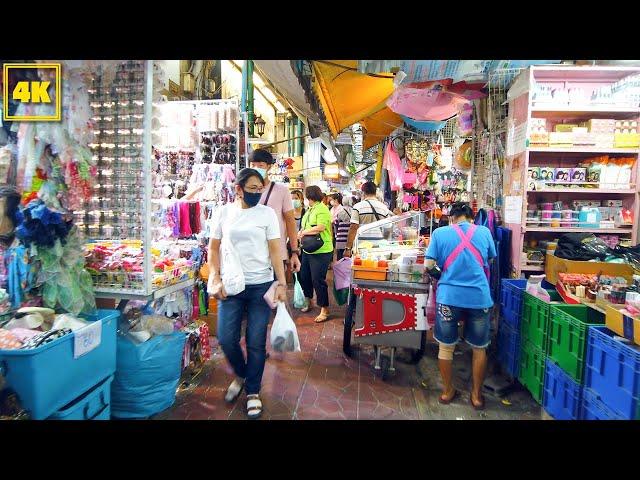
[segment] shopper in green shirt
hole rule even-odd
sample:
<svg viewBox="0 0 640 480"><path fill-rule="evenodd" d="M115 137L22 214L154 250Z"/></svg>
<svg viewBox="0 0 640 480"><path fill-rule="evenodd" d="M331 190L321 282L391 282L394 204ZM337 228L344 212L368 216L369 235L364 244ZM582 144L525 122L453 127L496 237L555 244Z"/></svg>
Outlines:
<svg viewBox="0 0 640 480"><path fill-rule="evenodd" d="M322 202L324 195L318 186L308 186L305 191L305 195L310 205L302 220L302 228L298 235L301 245L305 236L315 236L319 234L323 242L322 246L313 252L306 252L302 246L300 282L306 298L305 306L300 311L307 313L312 307L311 301L315 290L317 304L321 309L320 315L316 317L315 322L323 322L329 319L329 304L328 287L326 279L328 269L333 258L332 221L330 209Z"/></svg>

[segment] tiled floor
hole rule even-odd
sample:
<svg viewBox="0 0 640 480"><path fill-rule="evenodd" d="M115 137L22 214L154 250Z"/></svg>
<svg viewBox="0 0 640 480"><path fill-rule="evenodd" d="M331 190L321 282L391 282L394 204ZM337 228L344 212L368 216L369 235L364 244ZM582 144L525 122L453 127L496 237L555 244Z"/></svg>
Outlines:
<svg viewBox="0 0 640 480"><path fill-rule="evenodd" d="M335 309L333 320L320 324L313 323L314 312L295 318L303 352L283 354L272 352L266 364L261 395L264 406L263 419L335 420L354 419L378 420L389 419L407 420L432 419L541 419L541 409L526 391L519 389L501 399L486 394L487 409L482 412L475 412L469 404L470 352L465 350L455 356L456 386L462 393L451 405L442 406L437 401L441 386L437 365L437 346L430 344L422 361L417 366L403 363L400 357L396 363L396 372L383 381L379 372L373 369L373 350L368 347L355 348L353 359L345 357L342 350L343 309ZM227 405L223 399L226 388L233 378L232 372L214 338L212 359L188 387L179 393L174 407L154 418L160 419L202 420L245 419L245 399L242 395L235 404Z"/></svg>

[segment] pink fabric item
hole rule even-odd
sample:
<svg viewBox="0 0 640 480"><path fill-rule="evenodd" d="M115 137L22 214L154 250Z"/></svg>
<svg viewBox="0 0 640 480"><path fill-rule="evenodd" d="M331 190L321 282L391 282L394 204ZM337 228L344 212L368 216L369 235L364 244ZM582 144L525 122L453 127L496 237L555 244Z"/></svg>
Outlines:
<svg viewBox="0 0 640 480"><path fill-rule="evenodd" d="M11 333L22 342L25 342L31 338L37 335L43 333L40 331L38 331L21 328L16 328L11 330Z"/></svg>
<svg viewBox="0 0 640 480"><path fill-rule="evenodd" d="M350 287L350 283L352 264L352 258L344 257L336 263L334 263L333 267L334 283L336 290L346 289Z"/></svg>
<svg viewBox="0 0 640 480"><path fill-rule="evenodd" d="M192 235L190 224L190 216L189 203L185 202L179 202L180 226L180 235L183 237L187 237Z"/></svg>
<svg viewBox="0 0 640 480"><path fill-rule="evenodd" d="M387 101L387 106L395 113L407 116L413 119L421 121L441 121L446 120L458 114L468 101L461 95L443 90L414 88L406 86L397 88L392 94Z"/></svg>
<svg viewBox="0 0 640 480"><path fill-rule="evenodd" d="M281 251L282 259L287 261L288 257L287 245L288 235L286 229L284 214L293 210L293 205L290 192L287 186L279 183L275 183L267 205L274 209L275 212L278 219L280 229ZM264 205L271 185L264 188L260 203Z"/></svg>
<svg viewBox="0 0 640 480"><path fill-rule="evenodd" d="M398 154L393 147L393 142L388 142L385 148L383 162L383 167L388 170L390 185L392 191L398 191L402 189L402 180L404 172L401 161Z"/></svg>

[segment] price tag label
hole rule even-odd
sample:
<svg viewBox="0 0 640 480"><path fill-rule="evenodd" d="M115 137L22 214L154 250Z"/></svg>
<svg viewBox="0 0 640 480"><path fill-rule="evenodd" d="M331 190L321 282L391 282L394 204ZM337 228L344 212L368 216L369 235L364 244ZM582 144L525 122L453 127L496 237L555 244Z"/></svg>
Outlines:
<svg viewBox="0 0 640 480"><path fill-rule="evenodd" d="M96 321L91 323L87 326L74 332L74 360L90 352L100 345L101 341L102 323L101 321Z"/></svg>

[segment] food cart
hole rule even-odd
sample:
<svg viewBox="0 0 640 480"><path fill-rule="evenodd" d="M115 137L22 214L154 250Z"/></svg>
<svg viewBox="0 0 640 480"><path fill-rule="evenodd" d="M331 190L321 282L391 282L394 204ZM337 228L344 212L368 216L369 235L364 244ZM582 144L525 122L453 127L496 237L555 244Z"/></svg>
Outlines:
<svg viewBox="0 0 640 480"><path fill-rule="evenodd" d="M426 344L426 332L429 328L427 321L427 305L430 277L425 269L424 256L428 238L420 236L422 212L409 212L360 227L354 243L350 293L344 328L343 349L346 356L351 356L351 344L366 344L375 346L375 369L383 370L383 379L390 372L394 372L394 360L396 348L413 349L412 362L417 363L423 356ZM382 355L382 349L390 349L389 357Z"/></svg>

